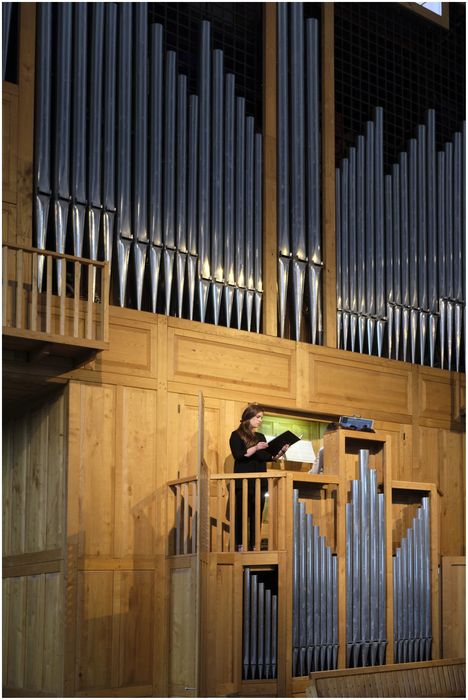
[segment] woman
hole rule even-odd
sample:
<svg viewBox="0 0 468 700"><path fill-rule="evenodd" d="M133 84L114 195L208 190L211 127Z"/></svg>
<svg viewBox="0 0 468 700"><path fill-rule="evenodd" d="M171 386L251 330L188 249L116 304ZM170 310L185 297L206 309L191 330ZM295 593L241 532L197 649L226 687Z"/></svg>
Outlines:
<svg viewBox="0 0 468 700"><path fill-rule="evenodd" d="M234 473L266 472L266 462L279 460L290 446L286 445L273 458L267 450L268 444L264 435L258 431L262 424L264 409L255 403L247 406L243 412L239 426L230 436L230 446L234 459ZM251 479L248 484L249 543L249 549L253 549L255 542L255 480ZM235 492L236 496L236 507L235 540L239 550L242 551L242 480L236 480ZM264 501L267 488L266 479L261 479L261 505L260 514L263 510Z"/></svg>

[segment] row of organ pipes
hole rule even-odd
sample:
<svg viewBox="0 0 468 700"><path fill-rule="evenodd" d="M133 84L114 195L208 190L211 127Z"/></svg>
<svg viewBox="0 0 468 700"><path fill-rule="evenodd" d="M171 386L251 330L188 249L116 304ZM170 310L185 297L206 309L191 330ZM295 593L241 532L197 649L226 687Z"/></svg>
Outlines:
<svg viewBox="0 0 468 700"><path fill-rule="evenodd" d="M430 518L428 497L424 497L411 526L402 540L393 559L394 636L394 662L408 662L431 660L432 633L431 618L430 561Z"/></svg>
<svg viewBox="0 0 468 700"><path fill-rule="evenodd" d="M278 628L278 594L273 592L273 586L258 572L254 574L251 567L245 567L244 572L243 638L243 679L272 679L277 677L277 650Z"/></svg>
<svg viewBox="0 0 468 700"><path fill-rule="evenodd" d="M465 124L440 151L436 151L435 112L427 109L424 123L417 127L416 138L409 139L407 151L402 152L388 174L384 174L383 151L383 108L376 107L373 120L366 122L365 135L360 135L336 171L337 327L340 348L458 371L463 369L463 346L465 294L465 235L466 215Z"/></svg>
<svg viewBox="0 0 468 700"><path fill-rule="evenodd" d="M305 20L303 3L277 3L278 32L277 97L277 128L278 148L277 155L278 201L277 218L278 252L278 294L279 334L283 338L286 332L286 319L290 320L290 337L297 340L308 337L311 343L320 344L323 339L323 325L321 305L321 283L323 263L321 251L319 77L319 44L318 21L312 17ZM308 328L301 329L303 318L308 318Z"/></svg>
<svg viewBox="0 0 468 700"><path fill-rule="evenodd" d="M260 332L262 295L262 135L256 130L253 116L247 116L245 98L236 95L235 75L225 72L223 52L212 48L210 22L201 21L197 94L188 94L187 76L177 73L177 53L164 50L163 26L148 23L148 3L38 4L36 103L35 227L37 248L44 249L53 242L56 251L82 256L84 250L92 260L101 254L112 265L119 304L218 323ZM57 285L60 290L61 267L57 266Z"/></svg>

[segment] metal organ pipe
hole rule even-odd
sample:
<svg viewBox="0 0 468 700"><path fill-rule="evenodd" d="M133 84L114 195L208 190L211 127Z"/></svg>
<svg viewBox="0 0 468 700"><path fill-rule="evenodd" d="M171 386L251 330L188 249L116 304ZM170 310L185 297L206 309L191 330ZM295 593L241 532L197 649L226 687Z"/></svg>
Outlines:
<svg viewBox="0 0 468 700"><path fill-rule="evenodd" d="M332 554L331 548L326 545L325 536L320 536L318 526L313 524L313 516L306 513L305 503L299 500L299 493L295 488L293 495L293 583L292 655L293 667L293 676L303 676L313 671L336 668L338 648L337 625L337 577L336 558Z"/></svg>

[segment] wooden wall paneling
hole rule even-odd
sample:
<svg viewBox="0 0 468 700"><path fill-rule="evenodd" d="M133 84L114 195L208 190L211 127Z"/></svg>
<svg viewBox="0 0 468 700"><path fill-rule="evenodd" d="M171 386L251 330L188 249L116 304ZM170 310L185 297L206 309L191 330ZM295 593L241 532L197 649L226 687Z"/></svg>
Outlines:
<svg viewBox="0 0 468 700"><path fill-rule="evenodd" d="M66 454L66 442L67 438L66 427L66 398L64 392L58 399L49 404L49 419L48 423L49 431L47 438L47 451L46 518L46 550L64 546L65 508Z"/></svg>
<svg viewBox="0 0 468 700"><path fill-rule="evenodd" d="M114 524L115 454L116 437L115 432L116 404L116 388L107 385L97 386L82 384L80 388L80 436L79 466L80 478L78 498L80 502L80 554L99 557L111 557L113 552Z"/></svg>
<svg viewBox="0 0 468 700"><path fill-rule="evenodd" d="M272 336L276 336L278 332L277 307L277 257L278 253L277 238L277 122L276 118L277 102L276 96L277 88L277 3L267 2L264 6L263 40L264 62L263 100L264 108L263 131L263 208L264 214L263 237L263 286L264 290L263 305L263 333Z"/></svg>
<svg viewBox="0 0 468 700"><path fill-rule="evenodd" d="M48 405L31 413L29 422L30 440L29 458L27 471L26 488L26 509L25 513L26 519L26 531L25 552L37 552L46 548L46 513L47 491L47 451L49 432ZM50 437L57 440L56 436Z"/></svg>
<svg viewBox="0 0 468 700"><path fill-rule="evenodd" d="M118 658L118 687L145 685L151 685L153 673L153 639L154 635L153 622L153 597L154 575L152 571L124 571L115 573L115 576L120 578L120 609L118 617L120 630L120 640Z"/></svg>
<svg viewBox="0 0 468 700"><path fill-rule="evenodd" d="M29 450L28 417L26 416L16 424L13 425L13 450L12 479L11 516L11 522L10 551L3 554L20 554L25 552L26 530L26 482L28 470L29 456Z"/></svg>
<svg viewBox="0 0 468 700"><path fill-rule="evenodd" d="M116 422L115 495L114 540L113 556L117 558L134 557L146 557L151 559L155 550L155 525L157 505L155 486L156 456L157 452L155 419L157 399L155 391L126 387L116 387Z"/></svg>
<svg viewBox="0 0 468 700"><path fill-rule="evenodd" d="M336 250L335 227L335 93L334 86L335 82L334 59L334 10L333 3L322 3L321 49L322 67L321 73L322 121L322 235L324 270L323 275L323 306L324 344L328 347L337 348L336 325L337 310L336 299Z"/></svg>
<svg viewBox="0 0 468 700"><path fill-rule="evenodd" d="M2 446L2 546L2 551L4 556L11 552L11 528L12 510L11 512L12 500L13 454L13 428L11 423L3 425Z"/></svg>
<svg viewBox="0 0 468 700"><path fill-rule="evenodd" d="M309 348L310 372L309 408L327 411L332 414L356 414L376 419L403 422L411 422L412 409L412 376L410 370L401 363L394 363L374 358L353 357L356 353L344 352L329 353L320 348Z"/></svg>
<svg viewBox="0 0 468 700"><path fill-rule="evenodd" d="M17 182L16 184L17 170L18 148L17 137L18 119L17 115L18 109L18 86L4 81L2 95L2 180L3 184L2 195L3 201L15 205L17 200ZM3 241L15 242L15 238L12 231L4 229Z"/></svg>
<svg viewBox="0 0 468 700"><path fill-rule="evenodd" d="M16 232L17 210L16 205L3 201L2 204L2 242L15 243L16 239Z"/></svg>
<svg viewBox="0 0 468 700"><path fill-rule="evenodd" d="M6 685L9 651L11 642L10 641L9 633L10 605L10 587L11 579L7 578L2 578L2 656L2 660L3 678L2 683L4 687Z"/></svg>
<svg viewBox="0 0 468 700"><path fill-rule="evenodd" d="M234 567L234 560L228 563L222 563L218 561L216 555L211 555L209 561L209 568L208 599L212 602L207 612L208 624L203 622L207 636L207 654L210 661L207 666L207 691L209 695L224 696L238 692L240 676L236 663L239 659L239 650L235 648L238 640L242 638L242 614L243 606L242 595L236 607L236 591L241 585L236 579L236 575L242 577L242 567Z"/></svg>
<svg viewBox="0 0 468 700"><path fill-rule="evenodd" d="M417 379L419 412L418 416L420 423L428 426L449 428L463 430L463 423L461 419L461 412L465 407L465 378L464 374L420 366L413 369L414 374Z"/></svg>
<svg viewBox="0 0 468 700"><path fill-rule="evenodd" d="M448 658L465 657L466 651L466 558L461 556L451 557L442 556L441 560L442 568L442 641L441 654L442 658Z"/></svg>
<svg viewBox="0 0 468 700"><path fill-rule="evenodd" d="M205 396L230 399L247 395L254 396L256 401L284 405L294 405L296 394L296 364L295 343L291 341L280 343L275 339L264 336L255 336L247 332L209 326L202 332L195 332L193 323L171 318L168 322L168 340L170 349L168 365L168 378L170 390L188 394L188 388L192 387L190 393L196 393L202 388Z"/></svg>
<svg viewBox="0 0 468 700"><path fill-rule="evenodd" d="M155 463L155 488L158 506L156 514L155 535L155 560L154 615L153 694L157 696L167 696L169 692L169 652L170 640L169 619L170 583L168 562L166 558L167 550L167 490L169 449L168 426L167 359L168 355L167 332L167 322L158 317L157 325L156 350L158 360L157 379L157 410L155 418L156 441L157 451Z"/></svg>
<svg viewBox="0 0 468 700"><path fill-rule="evenodd" d="M36 32L36 3L21 3L20 7L19 34L19 81L18 118L18 166L17 189L17 234L15 242L19 245L27 246L32 244L33 196L34 125L35 38Z"/></svg>
<svg viewBox="0 0 468 700"><path fill-rule="evenodd" d="M64 579L62 573L50 573L44 575L45 583L44 643L44 658L45 662L43 666L42 687L45 692L59 697L63 692L64 652Z"/></svg>
<svg viewBox="0 0 468 700"><path fill-rule="evenodd" d="M113 583L114 571L81 571L78 575L77 635L76 672L76 691L88 691L111 688L112 682L111 672L112 666L112 656L115 651L112 643L113 607Z"/></svg>
<svg viewBox="0 0 468 700"><path fill-rule="evenodd" d="M436 428L427 428L419 425L415 430L416 438L413 449L413 468L411 478L412 481L423 482L430 482L439 485L439 472L441 452L441 447L440 442L442 431Z"/></svg>
<svg viewBox="0 0 468 700"><path fill-rule="evenodd" d="M440 505L440 553L444 556L459 556L465 554L465 499L462 495L466 493L465 460L465 434L445 430L440 432L440 451L438 460L440 480L439 484L441 492Z"/></svg>
<svg viewBox="0 0 468 700"><path fill-rule="evenodd" d="M194 598L196 586L195 573L195 556L193 557L184 557L185 565L183 565L180 558L170 569L170 596L169 619L170 642L169 647L169 697L194 697L194 690L186 690L186 688L195 688L196 683L195 652L196 626Z"/></svg>
<svg viewBox="0 0 468 700"><path fill-rule="evenodd" d="M26 631L25 654L25 670L24 687L28 689L43 691L44 642L45 602L45 575L26 576Z"/></svg>
<svg viewBox="0 0 468 700"><path fill-rule="evenodd" d="M81 447L81 385L76 382L70 382L65 392L67 404L68 422L67 463L66 520L66 546L64 588L64 653L63 676L63 692L66 697L75 695L77 682L76 663L78 611L78 553L80 538L80 509Z"/></svg>
<svg viewBox="0 0 468 700"><path fill-rule="evenodd" d="M8 641L9 645L7 666L4 670L4 680L7 687L13 689L19 689L24 688L25 666L26 617L26 576L10 578L9 591L9 607L8 611L9 619L8 625L9 633Z"/></svg>

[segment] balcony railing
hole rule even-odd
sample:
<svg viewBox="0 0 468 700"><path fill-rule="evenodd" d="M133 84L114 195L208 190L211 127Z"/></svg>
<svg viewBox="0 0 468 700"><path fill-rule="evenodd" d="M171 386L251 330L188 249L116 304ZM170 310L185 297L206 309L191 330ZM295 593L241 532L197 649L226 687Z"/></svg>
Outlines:
<svg viewBox="0 0 468 700"><path fill-rule="evenodd" d="M286 474L275 472L249 474L214 474L209 477L209 505L207 514L209 525L209 552L236 552L241 545L244 551L248 551L249 529L249 519L253 519L254 549L258 551L276 551L284 548L284 529L280 522L280 513L284 514ZM198 502L198 481L194 476L169 482L169 505L168 509L170 528L169 555L188 555L197 553L197 529L199 525ZM241 541L236 541L235 534L236 510L241 511ZM266 482L267 492L263 509L261 507L261 481ZM252 490L255 498L248 498L249 482L253 482ZM236 482L241 484L236 498Z"/></svg>
<svg viewBox="0 0 468 700"><path fill-rule="evenodd" d="M32 248L23 248L10 244L2 244L3 278L2 282L3 302L3 337L11 342L41 341L50 344L70 345L93 350L103 350L109 348L109 312L108 308L109 288L108 263Z"/></svg>

